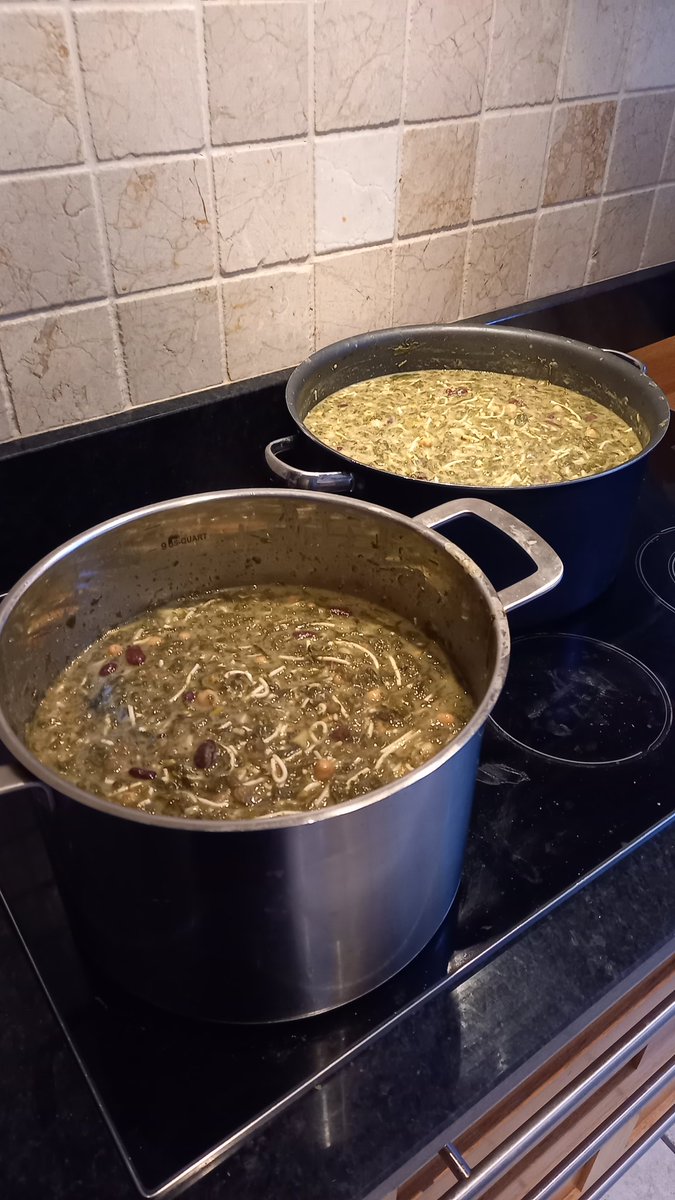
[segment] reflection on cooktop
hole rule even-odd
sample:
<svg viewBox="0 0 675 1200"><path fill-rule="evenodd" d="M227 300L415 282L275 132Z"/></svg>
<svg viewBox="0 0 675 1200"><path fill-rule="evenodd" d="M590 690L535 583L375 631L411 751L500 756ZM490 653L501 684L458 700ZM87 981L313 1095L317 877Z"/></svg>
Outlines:
<svg viewBox="0 0 675 1200"><path fill-rule="evenodd" d="M671 727L672 707L667 691L657 676L634 656L617 647L595 639L577 635L544 633L516 639L506 685L492 716L496 726L509 740L543 757L559 762L588 766L626 762L643 756L662 742Z"/></svg>
<svg viewBox="0 0 675 1200"><path fill-rule="evenodd" d="M635 561L638 574L644 586L658 601L671 611L675 613L675 527L670 527L660 531L642 543L637 553Z"/></svg>

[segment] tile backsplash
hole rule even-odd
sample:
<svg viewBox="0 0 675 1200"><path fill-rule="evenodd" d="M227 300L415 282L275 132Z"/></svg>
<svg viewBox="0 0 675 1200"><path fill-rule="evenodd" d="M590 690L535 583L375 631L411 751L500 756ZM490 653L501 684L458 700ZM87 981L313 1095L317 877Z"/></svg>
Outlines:
<svg viewBox="0 0 675 1200"><path fill-rule="evenodd" d="M315 348L355 332L395 324L447 321L675 259L675 4L670 0L27 0L0 0L0 441L292 366Z"/></svg>

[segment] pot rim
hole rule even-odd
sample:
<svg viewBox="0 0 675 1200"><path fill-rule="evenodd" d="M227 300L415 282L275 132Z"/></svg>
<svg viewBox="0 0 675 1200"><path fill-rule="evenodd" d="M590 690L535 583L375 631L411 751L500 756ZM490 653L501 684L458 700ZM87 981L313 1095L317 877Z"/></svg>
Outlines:
<svg viewBox="0 0 675 1200"><path fill-rule="evenodd" d="M635 366L611 352L573 338L525 328L505 328L498 324L480 324L459 322L455 324L434 324L390 327L345 338L315 351L293 370L286 383L285 396L287 409L296 426L317 448L334 456L351 471L369 471L388 481L402 482L459 490L463 493L480 493L500 504L511 493L525 494L552 489L565 489L582 482L605 478L638 462L653 451L665 435L669 425L671 411L667 398L656 382L647 375L637 375ZM540 342L543 348L558 345L572 346L593 362L609 362L625 378L627 387L641 379L651 391L653 400L661 407L657 428L639 453L624 462L600 472L545 484L498 486L440 482L394 473L349 457L323 441L310 431L297 411L294 391L305 385L316 369L345 351L355 351L371 343L376 345L435 334L450 335L466 331L480 335L499 330L499 336L514 343L525 341Z"/></svg>
<svg viewBox="0 0 675 1200"><path fill-rule="evenodd" d="M149 814L114 803L75 785L42 763L10 726L0 699L0 740L33 776L53 790L108 815L159 828L206 833L256 832L311 824L340 817L383 801L415 784L435 771L460 752L485 724L503 687L510 657L510 634L506 614L496 590L474 561L461 549L442 535L420 525L413 519L381 506L350 497L339 497L324 493L309 493L299 489L253 488L198 493L134 509L91 527L60 545L41 559L14 584L0 606L0 638L12 611L31 587L49 568L78 550L83 545L116 529L155 514L216 501L274 498L284 502L293 500L365 511L379 519L403 526L451 555L475 581L491 613L496 642L495 664L483 698L466 726L447 746L400 780L378 788L354 800L342 802L317 812L280 814L233 820L210 818L199 819Z"/></svg>

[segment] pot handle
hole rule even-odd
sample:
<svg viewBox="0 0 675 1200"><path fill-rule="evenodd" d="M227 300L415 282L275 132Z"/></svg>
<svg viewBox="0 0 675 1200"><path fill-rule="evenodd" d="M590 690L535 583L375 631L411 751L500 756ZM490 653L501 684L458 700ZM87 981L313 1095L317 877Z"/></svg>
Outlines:
<svg viewBox="0 0 675 1200"><path fill-rule="evenodd" d="M646 364L636 357L628 353L607 348L603 348L601 353L608 353L620 358L628 362L641 372L641 374L648 374L648 368Z"/></svg>
<svg viewBox="0 0 675 1200"><path fill-rule="evenodd" d="M354 486L354 478L352 474L338 471L306 471L286 463L279 455L290 451L296 443L296 435L273 440L265 448L265 458L268 466L273 473L291 487L307 490L340 493L350 493Z"/></svg>
<svg viewBox="0 0 675 1200"><path fill-rule="evenodd" d="M51 793L49 788L43 783L29 774L15 761L0 764L0 796L33 787L41 789L48 797Z"/></svg>
<svg viewBox="0 0 675 1200"><path fill-rule="evenodd" d="M509 612L544 595L559 582L563 574L563 564L554 549L528 526L510 513L483 499L470 497L452 501L420 514L414 518L415 522L428 529L435 529L464 515L473 515L488 523L506 535L525 551L535 564L536 569L532 574L502 590L498 595L505 611Z"/></svg>

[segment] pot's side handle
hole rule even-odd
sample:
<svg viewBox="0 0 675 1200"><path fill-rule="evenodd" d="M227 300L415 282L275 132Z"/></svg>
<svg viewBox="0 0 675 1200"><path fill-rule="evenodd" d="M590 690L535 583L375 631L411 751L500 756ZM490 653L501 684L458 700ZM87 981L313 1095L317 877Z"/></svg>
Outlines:
<svg viewBox="0 0 675 1200"><path fill-rule="evenodd" d="M279 455L291 450L296 443L295 434L287 437L274 440L267 445L265 451L265 458L268 466L272 472L289 486L306 490L316 490L325 492L350 493L354 485L354 476L348 473L336 471L324 472L303 470L286 463Z"/></svg>
<svg viewBox="0 0 675 1200"><path fill-rule="evenodd" d="M641 372L641 374L648 374L648 368L646 364L636 357L628 353L607 348L603 348L601 353L608 353L620 358L628 362Z"/></svg>
<svg viewBox="0 0 675 1200"><path fill-rule="evenodd" d="M9 763L0 764L0 796L16 791L34 787L42 790L49 796L49 788L20 767L18 763L13 761Z"/></svg>
<svg viewBox="0 0 675 1200"><path fill-rule="evenodd" d="M534 600L552 589L560 580L563 574L563 563L551 546L528 526L498 506L479 498L466 498L449 502L419 515L414 520L427 529L435 529L464 515L473 515L485 521L505 534L520 546L534 562L536 569L532 574L504 589L498 594L504 608L508 612Z"/></svg>

